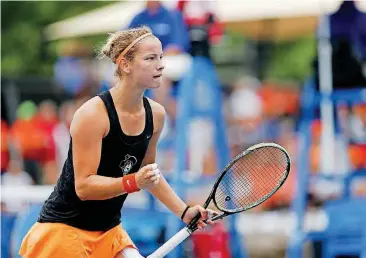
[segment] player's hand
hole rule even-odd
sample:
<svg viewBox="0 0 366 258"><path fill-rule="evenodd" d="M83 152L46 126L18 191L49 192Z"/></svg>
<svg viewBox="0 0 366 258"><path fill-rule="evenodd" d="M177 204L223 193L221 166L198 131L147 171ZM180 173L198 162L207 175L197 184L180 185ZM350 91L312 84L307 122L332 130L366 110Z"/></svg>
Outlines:
<svg viewBox="0 0 366 258"><path fill-rule="evenodd" d="M148 189L153 187L159 183L160 178L161 174L157 164L153 163L155 164L150 164L143 167L136 173L136 183L139 189Z"/></svg>
<svg viewBox="0 0 366 258"><path fill-rule="evenodd" d="M201 213L201 217L198 222L197 226L198 230L202 230L207 227L208 224L212 225L213 224L216 222L211 221L210 218L218 214L217 212L209 209L205 209L201 206L199 205L195 205L197 206L190 207L187 211L183 219L184 222L188 224L198 213Z"/></svg>

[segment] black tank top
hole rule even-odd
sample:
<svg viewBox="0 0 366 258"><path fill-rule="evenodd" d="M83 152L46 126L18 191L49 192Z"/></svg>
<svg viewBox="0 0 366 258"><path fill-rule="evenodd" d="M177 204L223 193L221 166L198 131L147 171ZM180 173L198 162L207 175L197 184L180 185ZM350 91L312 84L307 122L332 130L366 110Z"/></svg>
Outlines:
<svg viewBox="0 0 366 258"><path fill-rule="evenodd" d="M121 209L126 198L127 194L105 200L85 201L81 201L76 194L75 189L74 173L72 151L72 139L69 148L68 157L64 165L62 172L54 190L44 204L39 216L38 222L55 222L64 223L82 229L92 231L106 231L114 227L120 223L121 213ZM103 138L102 143L101 160L97 172L98 175L117 178L127 174L137 172L140 167L146 153L150 139L153 133L153 116L149 102L144 96L143 100L146 116L145 128L141 134L136 136L128 136L123 133L113 101L112 97L109 91L105 91L99 95L106 107L108 113L110 124L110 130L107 136Z"/></svg>

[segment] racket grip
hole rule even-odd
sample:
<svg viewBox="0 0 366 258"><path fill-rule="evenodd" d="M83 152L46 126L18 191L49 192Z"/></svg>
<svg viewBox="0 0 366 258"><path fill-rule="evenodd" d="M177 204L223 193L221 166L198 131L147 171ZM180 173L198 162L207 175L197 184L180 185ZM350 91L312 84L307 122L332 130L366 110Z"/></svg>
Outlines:
<svg viewBox="0 0 366 258"><path fill-rule="evenodd" d="M164 244L153 253L150 255L146 257L149 258L161 258L165 256L170 252L177 246L187 238L191 234L189 229L186 227L185 227L177 233Z"/></svg>
<svg viewBox="0 0 366 258"><path fill-rule="evenodd" d="M201 214L199 213L188 223L187 227L190 229L193 229L191 228L197 225L197 223L201 217Z"/></svg>

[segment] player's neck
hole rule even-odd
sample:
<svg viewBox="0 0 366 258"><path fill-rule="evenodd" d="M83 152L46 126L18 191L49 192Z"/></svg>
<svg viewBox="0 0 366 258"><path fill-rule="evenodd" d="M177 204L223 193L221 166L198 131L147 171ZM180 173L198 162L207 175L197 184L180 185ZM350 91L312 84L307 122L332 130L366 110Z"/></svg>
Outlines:
<svg viewBox="0 0 366 258"><path fill-rule="evenodd" d="M115 105L121 109L126 112L133 113L138 112L143 108L143 104L142 100L144 93L145 90L137 87L133 87L132 85L126 85L126 83L121 82L111 89L111 93L113 97Z"/></svg>

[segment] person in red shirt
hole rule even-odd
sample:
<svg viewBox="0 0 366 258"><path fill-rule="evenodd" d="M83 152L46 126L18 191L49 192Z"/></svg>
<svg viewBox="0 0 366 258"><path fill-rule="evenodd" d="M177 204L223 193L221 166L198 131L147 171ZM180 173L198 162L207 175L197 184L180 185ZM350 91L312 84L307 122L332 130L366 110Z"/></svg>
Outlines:
<svg viewBox="0 0 366 258"><path fill-rule="evenodd" d="M179 0L177 5L177 9L182 13L190 35L190 51L189 51L192 56L204 56L210 58L210 47L212 44L216 44L221 40L223 33L223 27L213 12L209 1L199 1Z"/></svg>
<svg viewBox="0 0 366 258"><path fill-rule="evenodd" d="M1 173L3 173L7 167L9 161L9 157L8 138L8 126L5 120L1 119L1 162Z"/></svg>

